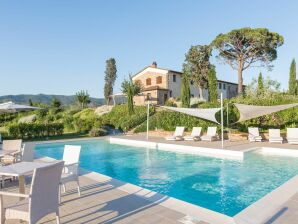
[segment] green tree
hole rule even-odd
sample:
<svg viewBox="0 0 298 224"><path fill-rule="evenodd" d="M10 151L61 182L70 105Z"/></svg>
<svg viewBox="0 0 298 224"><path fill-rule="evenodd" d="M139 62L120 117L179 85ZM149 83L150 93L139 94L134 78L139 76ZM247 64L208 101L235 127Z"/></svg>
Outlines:
<svg viewBox="0 0 298 224"><path fill-rule="evenodd" d="M104 96L107 102L108 105L109 103L109 97L112 93L113 95L113 88L115 81L117 77L117 73L116 62L114 58L109 58L111 59L106 60L105 81L104 90Z"/></svg>
<svg viewBox="0 0 298 224"><path fill-rule="evenodd" d="M270 69L272 66L270 63L277 58L277 51L276 49L284 43L284 38L277 33L271 32L265 28L243 28L239 29L233 30L226 34L219 34L211 44L219 53L217 57L223 60L223 62L230 65L233 69L238 71L238 93L242 95L243 89L243 71L248 68L253 64L257 64L257 62L259 66L266 66Z"/></svg>
<svg viewBox="0 0 298 224"><path fill-rule="evenodd" d="M208 84L209 96L209 100L214 103L217 102L218 97L217 84L217 80L215 66L211 66L211 67L208 74Z"/></svg>
<svg viewBox="0 0 298 224"><path fill-rule="evenodd" d="M51 105L53 108L60 108L61 107L61 103L55 96L52 100Z"/></svg>
<svg viewBox="0 0 298 224"><path fill-rule="evenodd" d="M29 106L33 106L33 103L31 97L28 102L29 104Z"/></svg>
<svg viewBox="0 0 298 224"><path fill-rule="evenodd" d="M122 88L122 92L127 95L127 101L128 111L129 115L135 114L134 113L134 106L133 97L141 92L141 87L138 82L134 83L132 80L131 75L129 75L129 79L127 80L125 79L122 84L121 86Z"/></svg>
<svg viewBox="0 0 298 224"><path fill-rule="evenodd" d="M258 81L257 85L258 83L257 90L257 95L263 95L264 91L264 80L261 72L260 72L258 77Z"/></svg>
<svg viewBox="0 0 298 224"><path fill-rule="evenodd" d="M183 67L182 82L181 93L182 107L189 108L190 106L190 86L189 71L187 67L188 66L184 64Z"/></svg>
<svg viewBox="0 0 298 224"><path fill-rule="evenodd" d="M289 82L289 93L292 95L296 95L297 93L297 82L296 78L297 80L296 73L296 63L294 58L291 63L290 69Z"/></svg>
<svg viewBox="0 0 298 224"><path fill-rule="evenodd" d="M203 89L207 87L209 70L211 65L209 60L211 55L212 48L210 46L206 45L199 45L195 46L191 46L191 47L186 55L185 63L186 63L189 69L189 72L190 78L199 88L200 93L200 97L203 97Z"/></svg>
<svg viewBox="0 0 298 224"><path fill-rule="evenodd" d="M85 108L88 103L90 103L90 99L89 95L87 91L82 90L76 93L76 99L77 101L80 105L82 109Z"/></svg>

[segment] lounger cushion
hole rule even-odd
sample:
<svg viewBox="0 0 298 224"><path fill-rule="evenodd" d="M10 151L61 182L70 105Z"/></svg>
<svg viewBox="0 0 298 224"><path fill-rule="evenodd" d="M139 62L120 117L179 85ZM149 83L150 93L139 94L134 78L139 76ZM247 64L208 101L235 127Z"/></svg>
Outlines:
<svg viewBox="0 0 298 224"><path fill-rule="evenodd" d="M291 144L298 144L298 138L287 138L288 143Z"/></svg>
<svg viewBox="0 0 298 224"><path fill-rule="evenodd" d="M206 136L202 136L201 139L201 140L206 141L211 141L217 138L215 137L217 136L210 136L204 135Z"/></svg>
<svg viewBox="0 0 298 224"><path fill-rule="evenodd" d="M168 136L164 138L167 140L174 141L178 141L183 140L183 137L181 137L175 136L177 137L173 136Z"/></svg>
<svg viewBox="0 0 298 224"><path fill-rule="evenodd" d="M260 136L249 136L249 140L252 141L262 141L262 137Z"/></svg>
<svg viewBox="0 0 298 224"><path fill-rule="evenodd" d="M183 136L184 140L189 141L194 141L192 140L196 141L200 140L200 137L198 136L184 136L184 138Z"/></svg>
<svg viewBox="0 0 298 224"><path fill-rule="evenodd" d="M269 140L269 142L283 142L283 138L281 137L270 137Z"/></svg>

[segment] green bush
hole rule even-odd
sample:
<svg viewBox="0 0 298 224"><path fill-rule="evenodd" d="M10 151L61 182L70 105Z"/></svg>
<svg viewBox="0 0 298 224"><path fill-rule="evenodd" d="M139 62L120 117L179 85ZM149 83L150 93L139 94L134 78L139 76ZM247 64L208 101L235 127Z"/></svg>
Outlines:
<svg viewBox="0 0 298 224"><path fill-rule="evenodd" d="M95 137L104 136L108 134L108 131L106 129L100 128L92 128L89 132L89 136L91 137Z"/></svg>
<svg viewBox="0 0 298 224"><path fill-rule="evenodd" d="M175 130L176 126L183 126L187 129L185 130L191 131L193 127L202 127L203 131L207 130L208 125L209 126L216 126L218 127L218 131L220 131L220 125L191 116L181 113L177 112L163 111L162 111L157 113L150 117L149 124L149 129L151 130L155 130L155 128L162 129L167 131L171 131ZM137 133L146 131L147 126L146 122L144 122L134 130Z"/></svg>
<svg viewBox="0 0 298 224"><path fill-rule="evenodd" d="M114 107L113 108L109 113L105 114L101 117L102 119L102 124L112 126L116 128L120 128L122 130L126 131L136 127L145 121L147 117L147 110L146 106L135 106L134 110L135 112L131 117L128 113L127 105L118 105ZM150 115L154 114L154 109L150 107Z"/></svg>
<svg viewBox="0 0 298 224"><path fill-rule="evenodd" d="M42 124L34 123L21 123L17 124L13 124L8 127L8 135L14 138L25 138L42 137L59 135L63 134L63 130L64 128L63 124L59 123Z"/></svg>

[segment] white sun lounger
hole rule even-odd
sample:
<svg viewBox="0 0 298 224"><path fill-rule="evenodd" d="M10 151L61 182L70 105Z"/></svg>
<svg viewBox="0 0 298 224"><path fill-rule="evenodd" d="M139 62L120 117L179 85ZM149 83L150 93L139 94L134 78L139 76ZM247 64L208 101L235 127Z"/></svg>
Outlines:
<svg viewBox="0 0 298 224"><path fill-rule="evenodd" d="M280 129L269 129L269 142L276 143L281 143L281 144L283 143L283 139L280 134Z"/></svg>
<svg viewBox="0 0 298 224"><path fill-rule="evenodd" d="M289 144L298 144L298 128L287 128L287 140Z"/></svg>
<svg viewBox="0 0 298 224"><path fill-rule="evenodd" d="M183 135L185 127L176 127L174 134L172 136L168 136L164 139L169 140L175 141L176 139L176 141L183 140Z"/></svg>
<svg viewBox="0 0 298 224"><path fill-rule="evenodd" d="M261 142L262 140L262 138L259 133L259 129L256 127L249 127L248 130L248 138L250 142Z"/></svg>
<svg viewBox="0 0 298 224"><path fill-rule="evenodd" d="M184 137L184 140L189 141L193 141L200 140L200 137L202 128L200 127L193 127L191 135L187 136Z"/></svg>
<svg viewBox="0 0 298 224"><path fill-rule="evenodd" d="M201 137L201 140L206 141L212 141L217 139L217 132L216 134L217 130L217 127L208 127L207 132L207 134Z"/></svg>

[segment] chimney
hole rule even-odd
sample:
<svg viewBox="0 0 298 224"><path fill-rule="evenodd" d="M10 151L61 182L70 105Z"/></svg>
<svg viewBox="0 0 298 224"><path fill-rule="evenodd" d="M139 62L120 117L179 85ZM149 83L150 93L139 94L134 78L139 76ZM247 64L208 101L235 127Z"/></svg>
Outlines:
<svg viewBox="0 0 298 224"><path fill-rule="evenodd" d="M151 66L151 67L156 68L157 68L157 62L155 61L154 60Z"/></svg>

